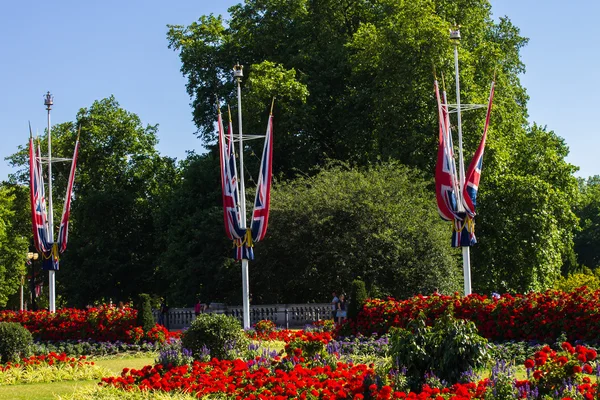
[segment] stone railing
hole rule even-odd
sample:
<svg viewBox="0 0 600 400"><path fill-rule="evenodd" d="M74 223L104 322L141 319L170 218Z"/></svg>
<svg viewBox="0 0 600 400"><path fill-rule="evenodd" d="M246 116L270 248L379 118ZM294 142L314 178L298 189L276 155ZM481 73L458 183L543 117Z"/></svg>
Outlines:
<svg viewBox="0 0 600 400"><path fill-rule="evenodd" d="M327 303L313 304L294 304L252 305L250 308L250 324L252 325L261 320L272 320L276 325L287 329L292 328L300 328L316 321L331 318L331 304ZM157 309L152 311L156 322L161 323L170 329L183 329L190 326L195 317L193 308L170 308L166 316L161 317ZM243 310L242 306L227 306L223 304L214 304L214 302L206 312L217 313L234 316L243 324Z"/></svg>

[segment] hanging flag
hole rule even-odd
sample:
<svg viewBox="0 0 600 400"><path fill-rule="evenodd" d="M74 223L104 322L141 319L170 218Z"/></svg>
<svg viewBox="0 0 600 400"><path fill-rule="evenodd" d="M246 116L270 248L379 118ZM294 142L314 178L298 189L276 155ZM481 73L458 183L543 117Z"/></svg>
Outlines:
<svg viewBox="0 0 600 400"><path fill-rule="evenodd" d="M246 231L240 228L240 211L238 190L237 169L235 158L232 127L230 122L228 128L228 136L227 140L225 139L223 125L220 112L218 118L219 130L219 140L221 165L222 191L225 230L228 238L234 240L243 238Z"/></svg>
<svg viewBox="0 0 600 400"><path fill-rule="evenodd" d="M235 157L233 134L233 129L230 117L226 140L221 114L219 111L218 116L219 143L221 170L221 180L224 220L224 224L227 237L234 241L234 259L239 260L244 259L253 260L254 258L252 239L249 230L241 228L241 216L237 174L237 167Z"/></svg>
<svg viewBox="0 0 600 400"><path fill-rule="evenodd" d="M446 103L442 104L437 79L434 84L436 98L438 107L439 125L439 137L435 179L437 207L439 213L443 220L452 221L456 219L461 219L458 215L458 183L456 175L456 168L453 153L452 143L448 113Z"/></svg>
<svg viewBox="0 0 600 400"><path fill-rule="evenodd" d="M79 142L79 131L76 142L73 155L68 184L59 231L58 238L57 242L59 250L61 253L65 251L67 246L68 236L68 227L71 203L72 192L74 181L75 176L76 164L78 154Z"/></svg>
<svg viewBox="0 0 600 400"><path fill-rule="evenodd" d="M253 242L257 242L263 239L266 234L268 223L270 204L270 195L272 179L272 155L273 147L272 143L273 129L273 117L271 113L269 117L261 163L252 217L251 229Z"/></svg>
<svg viewBox="0 0 600 400"><path fill-rule="evenodd" d="M30 127L29 157L30 159L30 197L32 217L32 228L35 248L40 253L49 252L52 246L49 239L49 234L47 222L47 216L45 200L40 148L38 143L37 150L34 147L34 143Z"/></svg>
<svg viewBox="0 0 600 400"><path fill-rule="evenodd" d="M476 200L482 167L483 157L492 106L492 104L494 93L495 82L492 82L490 91L484 129L481 141L469 166L465 176L465 182L462 195L463 204L466 212L471 218L475 216Z"/></svg>
<svg viewBox="0 0 600 400"><path fill-rule="evenodd" d="M43 282L38 283L40 284L35 285L35 291L36 297L40 297L43 289Z"/></svg>

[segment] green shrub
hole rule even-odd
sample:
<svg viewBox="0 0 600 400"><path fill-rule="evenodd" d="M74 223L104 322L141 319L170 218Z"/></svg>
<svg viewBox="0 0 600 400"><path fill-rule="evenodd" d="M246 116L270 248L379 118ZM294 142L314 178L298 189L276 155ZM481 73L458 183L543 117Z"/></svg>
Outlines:
<svg viewBox="0 0 600 400"><path fill-rule="evenodd" d="M290 342L285 346L285 350L288 356L300 355L296 351L297 349L301 350L301 355L306 358L312 358L316 355L324 356L327 354L325 345L320 341L304 341L300 339L297 339Z"/></svg>
<svg viewBox="0 0 600 400"><path fill-rule="evenodd" d="M136 304L137 313L137 317L136 322L137 326L141 326L145 332L150 331L155 325L154 318L152 314L151 301L150 295L142 293L138 295L138 300Z"/></svg>
<svg viewBox="0 0 600 400"><path fill-rule="evenodd" d="M28 355L30 345L31 347L33 341L31 333L28 330L18 323L6 322L0 322L0 358L2 363L5 363L9 361L17 361L24 356Z"/></svg>
<svg viewBox="0 0 600 400"><path fill-rule="evenodd" d="M203 352L203 345L210 351L210 355L219 359L234 359L248 351L249 340L243 331L239 322L235 317L218 314L207 313L201 314L192 322L191 327L182 335L182 347L191 350L195 359L201 359Z"/></svg>
<svg viewBox="0 0 600 400"><path fill-rule="evenodd" d="M599 269L597 269L593 272L585 267L583 273L579 273L569 274L568 277L561 277L554 282L553 288L565 292L572 292L576 289L586 286L589 290L594 291L600 289L600 278L598 277Z"/></svg>
<svg viewBox="0 0 600 400"><path fill-rule="evenodd" d="M351 285L350 300L348 307L347 315L348 319L354 320L357 316L368 297L364 282L361 280L354 280Z"/></svg>
<svg viewBox="0 0 600 400"><path fill-rule="evenodd" d="M487 340L479 335L474 322L454 318L450 312L446 312L442 317L435 321L434 326L426 326L424 314L410 322L407 329L398 328L392 329L391 348L391 357L407 369L407 379L412 390L419 390L421 385L424 381L425 373L430 371L434 373L442 380L449 382L457 382L462 374L470 369L475 369L484 365L488 358L488 347Z"/></svg>

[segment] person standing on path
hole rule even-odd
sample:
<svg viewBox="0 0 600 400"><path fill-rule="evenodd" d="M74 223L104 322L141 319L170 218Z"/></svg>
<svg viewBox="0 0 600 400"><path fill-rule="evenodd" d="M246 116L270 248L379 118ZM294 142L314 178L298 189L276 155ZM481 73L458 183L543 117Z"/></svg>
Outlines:
<svg viewBox="0 0 600 400"><path fill-rule="evenodd" d="M342 293L339 298L339 300L337 304L338 306L337 314L338 320L338 324L339 324L343 323L341 322L346 319L346 302L345 297Z"/></svg>
<svg viewBox="0 0 600 400"><path fill-rule="evenodd" d="M335 322L337 314L339 299L337 296L336 292L332 292L333 298L331 302L332 308L332 318L334 321Z"/></svg>

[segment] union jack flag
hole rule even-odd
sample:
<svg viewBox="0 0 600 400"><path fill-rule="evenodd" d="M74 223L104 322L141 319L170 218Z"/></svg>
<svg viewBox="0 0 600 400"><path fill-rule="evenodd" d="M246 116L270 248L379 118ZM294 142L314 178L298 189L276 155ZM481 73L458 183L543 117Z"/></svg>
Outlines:
<svg viewBox="0 0 600 400"><path fill-rule="evenodd" d="M272 113L269 117L261 163L261 165L255 199L251 225L252 237L253 241L257 242L261 240L265 237L267 231L270 205L270 196L272 177L272 153L273 149L272 142L273 129L272 128L273 118Z"/></svg>
<svg viewBox="0 0 600 400"><path fill-rule="evenodd" d="M75 144L68 184L60 227L57 241L58 247L61 253L65 251L67 246L68 236L68 227L71 203L72 191L74 182L76 166L76 162L78 154L79 140L79 135Z"/></svg>
<svg viewBox="0 0 600 400"><path fill-rule="evenodd" d="M34 150L34 143L30 128L29 156L30 160L30 198L32 214L32 228L35 247L39 253L50 252L52 245L49 235L46 206L44 190L44 185L42 172L41 155L40 149L38 144L37 150Z"/></svg>
<svg viewBox="0 0 600 400"><path fill-rule="evenodd" d="M450 221L457 219L463 219L458 216L458 193L459 193L453 149L447 105L444 92L444 102L442 105L437 79L434 83L435 93L438 107L439 123L439 137L438 150L435 179L436 187L436 197L439 215L445 220Z"/></svg>
<svg viewBox="0 0 600 400"><path fill-rule="evenodd" d="M492 81L490 92L484 129L481 141L470 164L465 177L465 183L463 189L462 198L464 207L467 214L471 217L475 217L476 200L481 173L486 139L490 120L495 83Z"/></svg>
<svg viewBox="0 0 600 400"><path fill-rule="evenodd" d="M219 141L221 168L221 178L222 194L224 217L224 224L227 237L232 240L243 239L246 231L240 228L240 214L238 190L237 170L234 147L232 126L230 121L228 128L228 140L225 139L223 124L220 112L218 116Z"/></svg>

